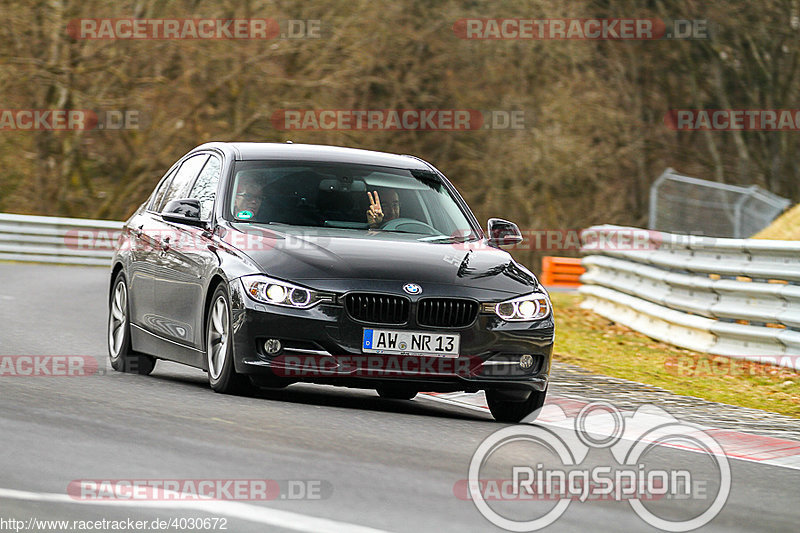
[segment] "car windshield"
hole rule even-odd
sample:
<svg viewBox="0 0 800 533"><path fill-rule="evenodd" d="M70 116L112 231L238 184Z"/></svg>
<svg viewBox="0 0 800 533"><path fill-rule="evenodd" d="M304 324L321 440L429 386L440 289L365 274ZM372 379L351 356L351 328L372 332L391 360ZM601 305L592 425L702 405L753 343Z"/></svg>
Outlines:
<svg viewBox="0 0 800 533"><path fill-rule="evenodd" d="M433 241L471 240L478 237L468 218L436 172L344 163L279 161L240 161L235 164L228 204L228 217L238 222L324 228L337 228L342 230L391 232L417 234L421 240Z"/></svg>

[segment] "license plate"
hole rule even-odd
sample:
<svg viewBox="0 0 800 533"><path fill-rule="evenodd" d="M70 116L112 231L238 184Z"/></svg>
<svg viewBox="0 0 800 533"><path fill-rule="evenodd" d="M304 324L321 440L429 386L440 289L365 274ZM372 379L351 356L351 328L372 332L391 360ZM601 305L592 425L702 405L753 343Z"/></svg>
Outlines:
<svg viewBox="0 0 800 533"><path fill-rule="evenodd" d="M459 357L460 334L440 334L415 331L374 329L366 328L363 331L362 349L364 353L389 354L420 356Z"/></svg>

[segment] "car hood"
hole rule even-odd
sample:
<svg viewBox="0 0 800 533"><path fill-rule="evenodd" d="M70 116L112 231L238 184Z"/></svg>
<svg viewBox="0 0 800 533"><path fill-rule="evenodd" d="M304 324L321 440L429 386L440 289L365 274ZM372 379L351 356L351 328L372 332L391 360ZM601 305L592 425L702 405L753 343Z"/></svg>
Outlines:
<svg viewBox="0 0 800 533"><path fill-rule="evenodd" d="M267 275L304 284L317 289L338 291L353 288L353 280L383 282L387 281L422 284L453 285L517 294L530 292L539 287L536 277L523 266L515 262L509 253L489 246L483 241L464 243L420 242L420 235L373 231L314 228L296 228L287 229L251 224L232 224L230 234L224 239L245 254Z"/></svg>

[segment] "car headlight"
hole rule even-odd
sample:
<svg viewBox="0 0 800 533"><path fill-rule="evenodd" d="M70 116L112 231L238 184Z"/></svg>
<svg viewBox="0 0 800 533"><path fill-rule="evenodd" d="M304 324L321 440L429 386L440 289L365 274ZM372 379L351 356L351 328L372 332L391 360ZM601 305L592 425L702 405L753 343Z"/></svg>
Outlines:
<svg viewBox="0 0 800 533"><path fill-rule="evenodd" d="M333 302L333 295L316 291L287 282L275 279L262 275L249 275L240 278L245 291L253 300L269 304L300 309L308 309L321 302Z"/></svg>
<svg viewBox="0 0 800 533"><path fill-rule="evenodd" d="M505 321L531 321L544 319L550 315L552 307L548 295L544 293L532 293L527 295L498 303L493 303L483 304L483 311L488 312L492 312Z"/></svg>

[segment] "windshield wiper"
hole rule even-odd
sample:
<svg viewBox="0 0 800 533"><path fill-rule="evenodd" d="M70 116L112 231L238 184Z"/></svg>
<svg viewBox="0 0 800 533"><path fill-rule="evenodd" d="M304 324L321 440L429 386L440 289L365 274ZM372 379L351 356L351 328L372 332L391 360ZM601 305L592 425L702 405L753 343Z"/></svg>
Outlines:
<svg viewBox="0 0 800 533"><path fill-rule="evenodd" d="M383 232L390 233L401 233L408 234L425 235L424 233L402 230L390 230L380 229L378 230Z"/></svg>

